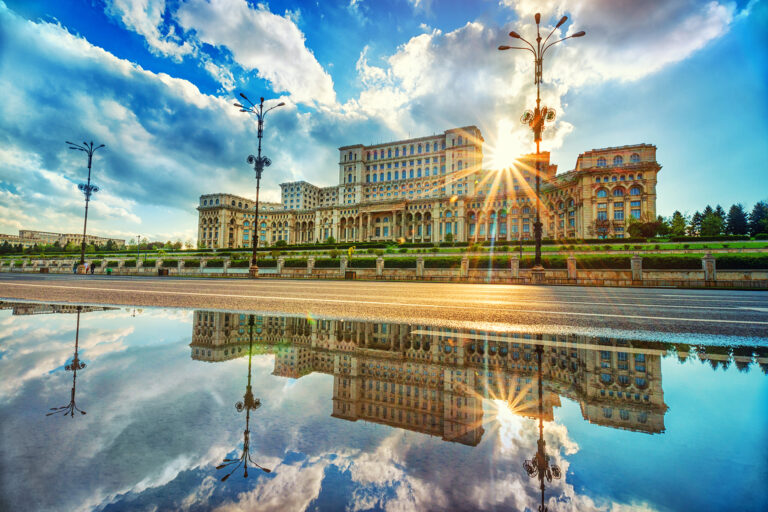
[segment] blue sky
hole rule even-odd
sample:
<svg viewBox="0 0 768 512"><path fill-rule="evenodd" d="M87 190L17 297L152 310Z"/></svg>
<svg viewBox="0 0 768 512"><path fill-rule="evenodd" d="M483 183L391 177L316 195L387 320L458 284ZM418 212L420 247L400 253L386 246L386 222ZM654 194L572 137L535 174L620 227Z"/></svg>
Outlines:
<svg viewBox="0 0 768 512"><path fill-rule="evenodd" d="M572 17L562 28L565 34L584 29L588 36L558 46L544 66L543 102L556 108L560 117L543 141L561 172L572 168L579 153L594 148L645 142L657 145L660 164L658 212L667 216L677 209L691 213L707 204L754 203L768 198L768 103L765 85L768 81L768 8L765 1L612 0L370 0L256 3L244 0L0 0L0 232L13 233L20 228L77 232L81 225L83 200L75 186L85 177L83 154L67 150L64 140L92 140L108 145L95 159L94 178L101 189L92 205L88 232L131 238L137 234L154 239L195 240L197 218L195 208L200 194L221 191L253 196L255 183L244 157L255 151L255 122L230 105L239 91L287 102L267 118L265 153L273 159L263 184L265 200L278 200L280 181L303 179L323 185L337 183L337 147L436 133L455 126L478 124L486 138L485 167L496 167L531 149L530 134L517 120L535 96L528 56L493 50L509 41L508 30L531 33L533 12L541 11L548 27L564 13Z"/></svg>

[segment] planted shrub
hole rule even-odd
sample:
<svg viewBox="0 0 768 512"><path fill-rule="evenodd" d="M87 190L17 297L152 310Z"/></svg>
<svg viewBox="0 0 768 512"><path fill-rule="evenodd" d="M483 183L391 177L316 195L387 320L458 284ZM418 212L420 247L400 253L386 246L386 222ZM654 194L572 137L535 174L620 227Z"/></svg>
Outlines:
<svg viewBox="0 0 768 512"><path fill-rule="evenodd" d="M115 260L111 260L107 261L107 266L110 267L117 267L119 264L119 262Z"/></svg>
<svg viewBox="0 0 768 512"><path fill-rule="evenodd" d="M358 258L350 261L348 266L351 268L376 268L376 258Z"/></svg>
<svg viewBox="0 0 768 512"><path fill-rule="evenodd" d="M250 266L250 260L246 259L241 259L243 260L231 260L230 263L230 268L249 268ZM256 263L260 266L260 262Z"/></svg>
<svg viewBox="0 0 768 512"><path fill-rule="evenodd" d="M223 263L224 263L222 259L211 259L206 262L206 268L223 268Z"/></svg>
<svg viewBox="0 0 768 512"><path fill-rule="evenodd" d="M461 257L451 256L447 256L443 257L439 257L426 259L425 258L424 263L425 268L454 268L458 269L461 265ZM416 266L415 259L413 265Z"/></svg>
<svg viewBox="0 0 768 512"><path fill-rule="evenodd" d="M137 264L136 260L126 260L125 262L124 260L123 266L129 268L134 268L138 265Z"/></svg>
<svg viewBox="0 0 768 512"><path fill-rule="evenodd" d="M385 268L416 268L416 257L396 257L394 258L389 258L385 260ZM425 267L426 267L429 260L425 260Z"/></svg>
<svg viewBox="0 0 768 512"><path fill-rule="evenodd" d="M199 267L200 263L200 259L185 259L184 262L184 266L189 268L192 267Z"/></svg>
<svg viewBox="0 0 768 512"><path fill-rule="evenodd" d="M768 269L768 254L722 254L715 256L716 260L716 266L718 270L755 270Z"/></svg>
<svg viewBox="0 0 768 512"><path fill-rule="evenodd" d="M162 265L165 268L176 268L178 265L178 260L163 260Z"/></svg>
<svg viewBox="0 0 768 512"><path fill-rule="evenodd" d="M582 255L576 256L577 260L577 268L590 269L596 270L599 269L622 270L629 269L631 268L631 256L617 255L596 256L590 255Z"/></svg>
<svg viewBox="0 0 768 512"><path fill-rule="evenodd" d="M468 264L469 268L476 269L510 269L510 258L507 256L496 256L492 257L486 256L480 256L476 257L469 257Z"/></svg>
<svg viewBox="0 0 768 512"><path fill-rule="evenodd" d="M702 268L701 255L687 254L683 255L648 255L643 257L643 269L651 269L664 270L662 269L699 270Z"/></svg>
<svg viewBox="0 0 768 512"><path fill-rule="evenodd" d="M268 268L276 268L277 266L277 260L275 259L264 259L262 260L257 260L257 264L259 267ZM250 266L250 259L248 259L248 264L249 262L248 267Z"/></svg>
<svg viewBox="0 0 768 512"><path fill-rule="evenodd" d="M324 258L322 259L317 259L315 262L315 268L340 268L340 260L337 258Z"/></svg>
<svg viewBox="0 0 768 512"><path fill-rule="evenodd" d="M295 268L307 267L307 258L294 258L292 259L286 259L284 262L284 267Z"/></svg>
<svg viewBox="0 0 768 512"><path fill-rule="evenodd" d="M144 260L142 266L145 268L150 268L155 266L156 262L156 260L152 259L146 259L148 260Z"/></svg>
<svg viewBox="0 0 768 512"><path fill-rule="evenodd" d="M92 266L97 267L101 265L102 261L100 260L93 260L91 263Z"/></svg>

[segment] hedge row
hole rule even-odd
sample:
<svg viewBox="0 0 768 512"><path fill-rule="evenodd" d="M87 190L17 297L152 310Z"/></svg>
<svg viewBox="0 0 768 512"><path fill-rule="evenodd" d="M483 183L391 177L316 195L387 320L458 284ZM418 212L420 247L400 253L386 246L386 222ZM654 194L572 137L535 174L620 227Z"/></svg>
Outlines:
<svg viewBox="0 0 768 512"><path fill-rule="evenodd" d="M340 259L336 258L323 258L315 260L315 268L340 268Z"/></svg>
<svg viewBox="0 0 768 512"><path fill-rule="evenodd" d="M721 235L717 236L690 236L670 237L669 240L673 242L702 242L725 241L737 241L750 240L749 235Z"/></svg>
<svg viewBox="0 0 768 512"><path fill-rule="evenodd" d="M293 268L307 268L307 258L295 258L293 259L284 259L284 267Z"/></svg>
<svg viewBox="0 0 768 512"><path fill-rule="evenodd" d="M376 258L353 258L347 263L350 268L376 268Z"/></svg>

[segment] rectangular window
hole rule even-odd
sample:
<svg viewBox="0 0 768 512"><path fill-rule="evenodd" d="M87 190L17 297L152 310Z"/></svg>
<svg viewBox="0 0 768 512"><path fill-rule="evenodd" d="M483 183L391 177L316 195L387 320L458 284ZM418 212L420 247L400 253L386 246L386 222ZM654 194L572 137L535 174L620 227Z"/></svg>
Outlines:
<svg viewBox="0 0 768 512"><path fill-rule="evenodd" d="M618 210L614 211L614 220L624 220L624 211L622 210Z"/></svg>
<svg viewBox="0 0 768 512"><path fill-rule="evenodd" d="M635 219L640 219L641 215L641 211L638 209L632 209L631 212L631 217Z"/></svg>
<svg viewBox="0 0 768 512"><path fill-rule="evenodd" d="M597 219L600 220L607 220L607 212L605 211L598 211L597 214Z"/></svg>

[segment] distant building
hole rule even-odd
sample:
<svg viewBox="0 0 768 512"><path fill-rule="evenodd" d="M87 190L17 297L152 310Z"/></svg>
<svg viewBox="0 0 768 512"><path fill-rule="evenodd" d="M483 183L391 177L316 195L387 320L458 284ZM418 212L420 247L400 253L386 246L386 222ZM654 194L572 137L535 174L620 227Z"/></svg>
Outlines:
<svg viewBox="0 0 768 512"><path fill-rule="evenodd" d="M61 247L65 247L69 243L80 245L83 239L83 234L69 234L29 230L19 230L19 235L14 235L0 234L0 244L7 242L14 245L20 244L25 248L32 247L36 245L52 245L58 242ZM122 239L103 237L91 235L86 235L85 239L87 244L104 245L111 240L117 247L122 248L126 246L126 241Z"/></svg>
<svg viewBox="0 0 768 512"><path fill-rule="evenodd" d="M477 126L467 126L446 131L442 134L368 146L360 144L340 147L338 185L321 188L304 181L281 183L281 204L271 203L260 220L257 230L262 244L271 245L282 240L290 244L319 242L331 237L340 242L385 241L441 242L451 238L456 241L487 241L508 242L533 238L536 203L533 155L523 155L514 169L482 170L483 138ZM661 167L656 161L656 147L648 144L633 145L592 150L578 156L575 170L558 175L548 152L541 153L542 183L541 191L543 236L553 238L624 238L630 218L649 220L656 219L656 178ZM233 216L228 202L212 206L203 195L198 206L200 240L205 247L226 248L246 247L251 244L254 227L247 217Z"/></svg>

